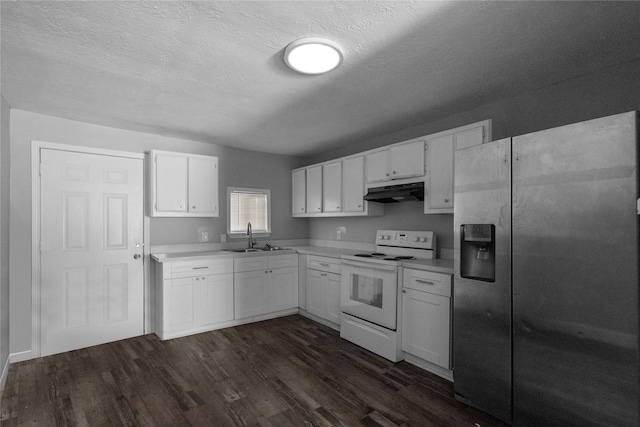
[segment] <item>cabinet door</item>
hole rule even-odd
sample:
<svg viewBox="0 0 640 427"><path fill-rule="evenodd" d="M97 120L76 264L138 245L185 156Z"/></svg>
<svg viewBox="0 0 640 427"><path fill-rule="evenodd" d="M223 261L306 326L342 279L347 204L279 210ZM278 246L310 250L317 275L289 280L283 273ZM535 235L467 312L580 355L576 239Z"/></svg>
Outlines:
<svg viewBox="0 0 640 427"><path fill-rule="evenodd" d="M342 161L323 165L322 181L323 179L323 202L324 212L340 212L342 204Z"/></svg>
<svg viewBox="0 0 640 427"><path fill-rule="evenodd" d="M248 317L264 314L267 310L267 301L265 298L265 282L268 272L262 271L251 271L247 272L239 273L234 274L235 306L235 319L242 319Z"/></svg>
<svg viewBox="0 0 640 427"><path fill-rule="evenodd" d="M292 172L292 215L302 214L306 213L306 174L304 169L300 169Z"/></svg>
<svg viewBox="0 0 640 427"><path fill-rule="evenodd" d="M429 190L426 195L428 202L428 208L432 209L453 208L453 163L454 141L454 134L441 136L428 141L429 175Z"/></svg>
<svg viewBox="0 0 640 427"><path fill-rule="evenodd" d="M306 210L307 214L322 213L322 166L314 166L316 167L311 167L306 170Z"/></svg>
<svg viewBox="0 0 640 427"><path fill-rule="evenodd" d="M202 326L233 320L234 316L233 274L220 274L218 275L212 275L202 276L199 281L200 285L198 295L201 311L199 322Z"/></svg>
<svg viewBox="0 0 640 427"><path fill-rule="evenodd" d="M270 270L269 274L268 289L268 312L274 312L289 309L297 307L297 297L298 271L297 267L290 267L286 268L281 268Z"/></svg>
<svg viewBox="0 0 640 427"><path fill-rule="evenodd" d="M188 158L184 155L178 153L174 154L170 153L155 153L155 176L152 178L155 182L155 203L154 210L158 212L169 212L174 213L187 212L188 176Z"/></svg>
<svg viewBox="0 0 640 427"><path fill-rule="evenodd" d="M357 156L359 157L350 158L343 161L343 212L364 212L364 202L363 198L364 194L364 156Z"/></svg>
<svg viewBox="0 0 640 427"><path fill-rule="evenodd" d="M173 333L194 328L197 324L196 319L196 283L195 278L191 277L167 280L164 281L165 290L164 288L164 323L163 328L166 333Z"/></svg>
<svg viewBox="0 0 640 427"><path fill-rule="evenodd" d="M326 319L336 324L340 324L341 313L340 304L341 282L341 275L332 273L326 273L325 279L326 283L325 287L326 291Z"/></svg>
<svg viewBox="0 0 640 427"><path fill-rule="evenodd" d="M383 150L366 154L365 159L366 182L369 183L390 180L389 171L389 150Z"/></svg>
<svg viewBox="0 0 640 427"><path fill-rule="evenodd" d="M390 148L390 168L391 178L395 179L419 176L424 176L425 172L424 163L425 151L424 153L425 142L422 140L409 143L397 145Z"/></svg>
<svg viewBox="0 0 640 427"><path fill-rule="evenodd" d="M454 133L455 141L455 150L458 150L481 144L483 143L486 135L485 126L482 125L475 127L462 131Z"/></svg>
<svg viewBox="0 0 640 427"><path fill-rule="evenodd" d="M402 322L402 350L445 368L450 369L450 298L424 292L420 292L409 289L403 289Z"/></svg>
<svg viewBox="0 0 640 427"><path fill-rule="evenodd" d="M312 314L322 318L324 318L327 312L326 301L326 294L323 281L326 274L316 270L307 269L307 311Z"/></svg>
<svg viewBox="0 0 640 427"><path fill-rule="evenodd" d="M188 209L190 213L197 214L202 214L208 216L218 216L218 157L190 157L188 160L188 184L189 204Z"/></svg>

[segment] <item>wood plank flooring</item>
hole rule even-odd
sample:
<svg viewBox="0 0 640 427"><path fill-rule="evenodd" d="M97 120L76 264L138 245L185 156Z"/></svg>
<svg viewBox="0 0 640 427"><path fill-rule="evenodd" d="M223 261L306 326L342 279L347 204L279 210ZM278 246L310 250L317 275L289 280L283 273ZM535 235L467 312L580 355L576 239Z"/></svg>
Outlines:
<svg viewBox="0 0 640 427"><path fill-rule="evenodd" d="M497 420L454 400L452 383L405 362L394 364L340 338L336 331L298 315L280 318L162 342L153 334L15 364L11 365L1 404L1 426L98 426L109 425L142 426L431 426L491 426L504 425Z"/></svg>

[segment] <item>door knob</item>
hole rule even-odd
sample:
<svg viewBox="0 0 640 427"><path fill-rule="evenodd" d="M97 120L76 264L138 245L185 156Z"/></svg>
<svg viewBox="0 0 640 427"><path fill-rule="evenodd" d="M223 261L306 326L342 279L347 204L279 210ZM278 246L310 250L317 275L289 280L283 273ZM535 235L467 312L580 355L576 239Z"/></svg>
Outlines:
<svg viewBox="0 0 640 427"><path fill-rule="evenodd" d="M142 255L140 254L136 254L132 257L137 260L137 259L141 258Z"/></svg>

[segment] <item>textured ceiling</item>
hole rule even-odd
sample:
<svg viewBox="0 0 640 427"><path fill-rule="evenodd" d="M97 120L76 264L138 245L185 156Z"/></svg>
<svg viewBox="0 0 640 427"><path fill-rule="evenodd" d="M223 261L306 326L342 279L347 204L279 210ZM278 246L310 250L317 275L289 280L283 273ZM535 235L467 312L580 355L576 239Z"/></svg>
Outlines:
<svg viewBox="0 0 640 427"><path fill-rule="evenodd" d="M12 108L115 127L275 153L306 156L337 148L344 144L427 122L640 57L640 4L636 2L560 2L302 1L211 1L189 2L116 1L106 2L82 1L1 1L1 91ZM289 42L308 36L330 37L344 48L344 62L340 68L322 76L299 75L285 67L281 53Z"/></svg>

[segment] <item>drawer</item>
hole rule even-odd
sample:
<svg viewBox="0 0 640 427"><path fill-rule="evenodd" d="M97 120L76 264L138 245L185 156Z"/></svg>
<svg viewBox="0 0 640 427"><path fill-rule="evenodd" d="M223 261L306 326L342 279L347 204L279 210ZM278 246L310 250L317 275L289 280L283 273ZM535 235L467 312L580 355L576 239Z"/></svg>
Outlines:
<svg viewBox="0 0 640 427"><path fill-rule="evenodd" d="M265 255L258 256L241 256L234 259L234 272L240 272L262 270L267 270L269 267L269 256Z"/></svg>
<svg viewBox="0 0 640 427"><path fill-rule="evenodd" d="M341 260L332 258L309 255L307 257L307 268L317 270L334 273L341 274Z"/></svg>
<svg viewBox="0 0 640 427"><path fill-rule="evenodd" d="M171 272L171 278L182 278L209 275L233 273L233 268L234 266L232 258L222 258L220 259L187 261L172 263Z"/></svg>
<svg viewBox="0 0 640 427"><path fill-rule="evenodd" d="M269 256L269 268L273 269L273 268L296 267L298 266L298 253L293 254L273 255Z"/></svg>
<svg viewBox="0 0 640 427"><path fill-rule="evenodd" d="M452 279L452 275L438 273L420 270L405 268L403 272L403 287L409 289L435 294L447 297L451 297Z"/></svg>

